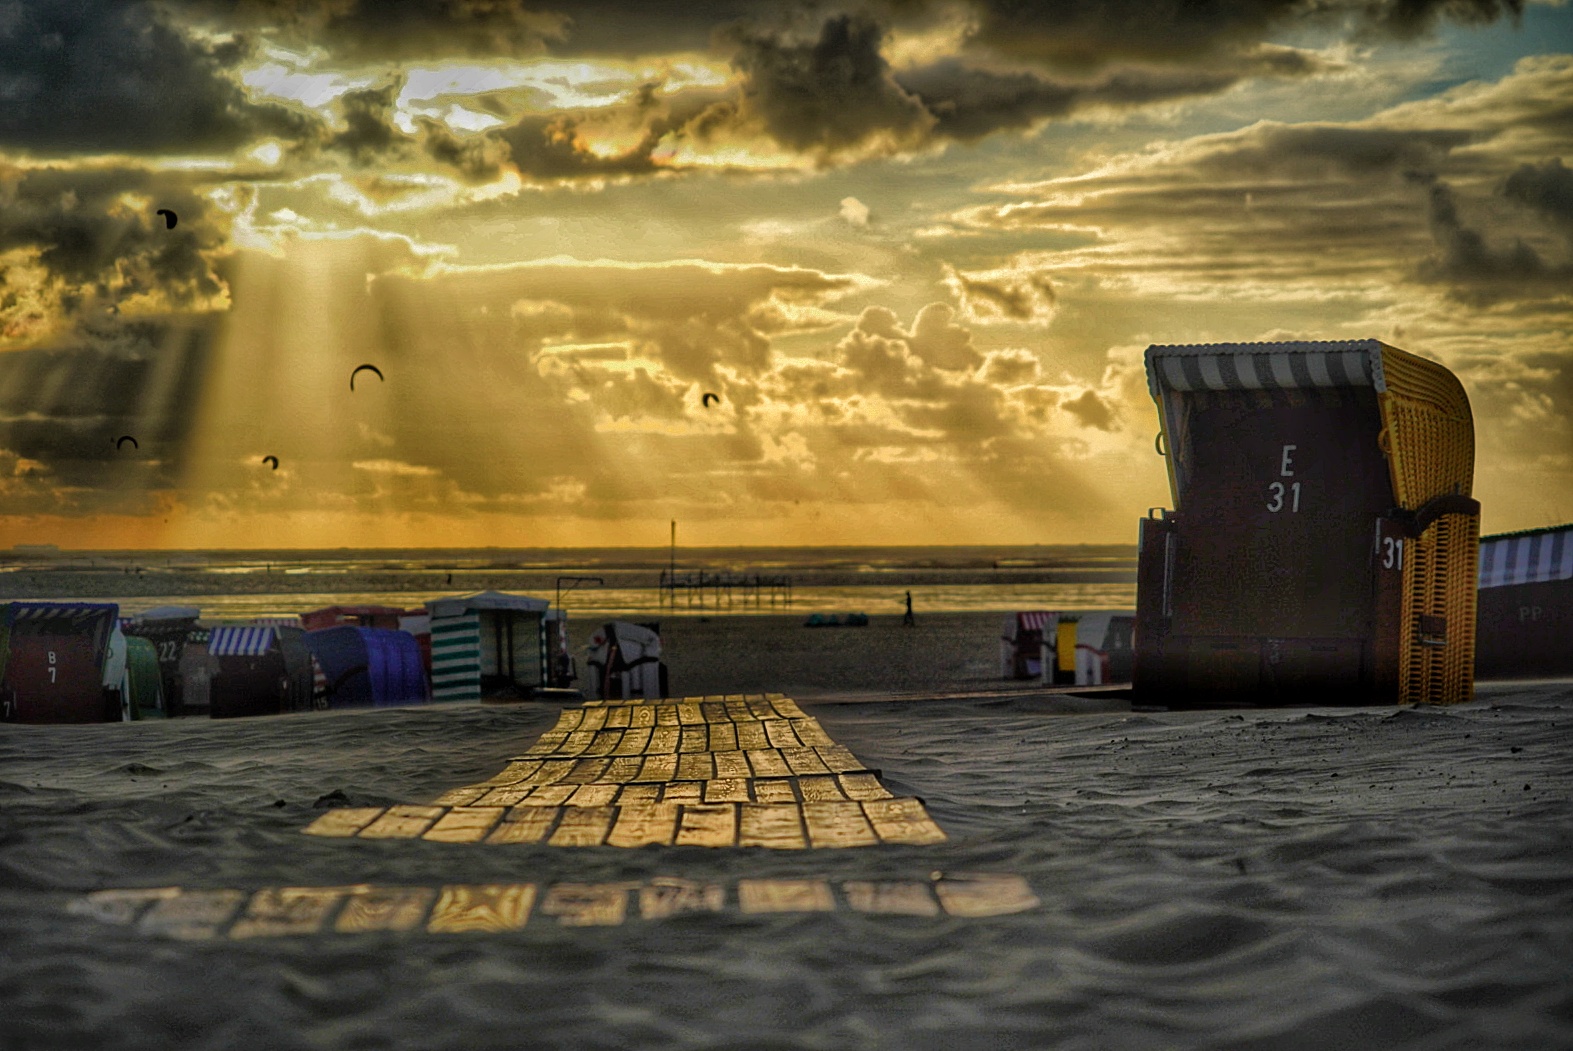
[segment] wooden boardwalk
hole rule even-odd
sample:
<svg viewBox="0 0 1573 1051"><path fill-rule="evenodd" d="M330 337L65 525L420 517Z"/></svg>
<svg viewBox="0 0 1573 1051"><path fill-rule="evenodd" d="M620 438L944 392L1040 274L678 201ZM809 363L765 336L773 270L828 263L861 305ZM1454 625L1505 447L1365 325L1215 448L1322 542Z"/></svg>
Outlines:
<svg viewBox="0 0 1573 1051"><path fill-rule="evenodd" d="M851 752L836 743L788 697L766 694L651 701L594 701L563 711L556 725L492 779L448 791L428 805L330 809L303 831L314 836L431 840L456 843L539 843L567 847L699 846L804 849L939 843L946 838L917 798L895 798Z"/></svg>

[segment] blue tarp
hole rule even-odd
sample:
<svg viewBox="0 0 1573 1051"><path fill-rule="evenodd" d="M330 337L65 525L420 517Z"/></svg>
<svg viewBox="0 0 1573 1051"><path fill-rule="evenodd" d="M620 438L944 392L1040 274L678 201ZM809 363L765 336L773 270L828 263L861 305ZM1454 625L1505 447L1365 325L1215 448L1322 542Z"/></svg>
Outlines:
<svg viewBox="0 0 1573 1051"><path fill-rule="evenodd" d="M329 685L328 708L397 706L427 702L429 696L420 651L414 636L404 631L343 625L304 633L305 643L320 664Z"/></svg>

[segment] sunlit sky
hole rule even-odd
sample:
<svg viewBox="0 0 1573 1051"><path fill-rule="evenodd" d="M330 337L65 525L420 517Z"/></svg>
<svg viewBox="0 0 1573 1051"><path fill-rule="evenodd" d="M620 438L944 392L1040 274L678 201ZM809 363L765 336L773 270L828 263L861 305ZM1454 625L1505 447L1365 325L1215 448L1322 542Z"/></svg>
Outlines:
<svg viewBox="0 0 1573 1051"><path fill-rule="evenodd" d="M875 2L424 0L0 0L0 542L103 548L659 545L674 518L686 545L1134 543L1137 518L1170 499L1140 357L1148 343L1375 338L1446 364L1463 380L1475 413L1482 528L1489 533L1573 521L1573 7L1515 0L886 0Z"/></svg>

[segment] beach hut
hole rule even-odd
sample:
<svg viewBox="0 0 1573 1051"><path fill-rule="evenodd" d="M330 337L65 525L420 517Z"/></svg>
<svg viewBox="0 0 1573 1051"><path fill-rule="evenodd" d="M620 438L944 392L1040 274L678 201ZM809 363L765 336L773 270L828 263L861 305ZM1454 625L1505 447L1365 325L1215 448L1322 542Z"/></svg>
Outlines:
<svg viewBox="0 0 1573 1051"><path fill-rule="evenodd" d="M290 684L284 656L278 641L278 629L270 625L222 626L211 629L207 646L208 656L216 661L216 669L211 679L210 696L210 714L212 718L228 718L274 714L289 710Z"/></svg>
<svg viewBox="0 0 1573 1051"><path fill-rule="evenodd" d="M1043 675L1041 657L1046 631L1053 633L1057 621L1055 612L1041 611L1024 611L1007 614L1004 621L1000 644L1001 676L1007 679L1034 679Z"/></svg>
<svg viewBox="0 0 1573 1051"><path fill-rule="evenodd" d="M432 694L436 701L477 700L484 694L525 694L548 681L548 659L544 622L550 603L543 599L488 591L470 595L432 600L425 604L431 618Z"/></svg>
<svg viewBox="0 0 1573 1051"><path fill-rule="evenodd" d="M162 673L154 643L148 639L128 634L125 638L127 659L127 678L128 692L126 710L132 720L167 717L162 686Z"/></svg>
<svg viewBox="0 0 1573 1051"><path fill-rule="evenodd" d="M220 668L219 658L209 652L210 637L214 629L193 626L185 633L185 640L179 651L178 663L180 700L176 714L184 716L209 716L211 711L212 683Z"/></svg>
<svg viewBox="0 0 1573 1051"><path fill-rule="evenodd" d="M639 697L650 699L668 696L667 669L661 658L661 642L658 625L611 622L596 631L589 640L587 660L588 676L587 692L591 698L624 699Z"/></svg>
<svg viewBox="0 0 1573 1051"><path fill-rule="evenodd" d="M1545 528L1483 537L1480 542L1476 666L1477 677L1499 679L1573 676L1573 523Z"/></svg>
<svg viewBox="0 0 1573 1051"><path fill-rule="evenodd" d="M286 683L285 710L294 712L307 711L314 709L315 684L311 652L305 640L306 630L290 624L279 624L274 626L277 635L279 652L283 660Z"/></svg>
<svg viewBox="0 0 1573 1051"><path fill-rule="evenodd" d="M385 707L425 703L430 696L415 637L403 631L343 625L305 632L304 642L323 671L327 685L327 704L328 708Z"/></svg>
<svg viewBox="0 0 1573 1051"><path fill-rule="evenodd" d="M300 617L301 626L309 631L344 625L371 627L393 630L401 629L400 618L421 611L407 610L400 607L361 604L363 605L334 605L303 613Z"/></svg>
<svg viewBox="0 0 1573 1051"><path fill-rule="evenodd" d="M397 628L410 634L415 638L420 651L423 667L429 680L431 673L431 616L425 609L407 611L397 618Z"/></svg>
<svg viewBox="0 0 1573 1051"><path fill-rule="evenodd" d="M86 723L118 720L118 705L112 697L106 705L104 676L111 635L118 627L118 605L105 603L14 602L5 608L6 658L0 690L0 716L9 721L28 723Z"/></svg>
<svg viewBox="0 0 1573 1051"><path fill-rule="evenodd" d="M1086 686L1129 682L1134 661L1133 641L1135 614L1132 610L1099 610L1053 613L1053 629L1044 632L1041 662L1043 682L1053 684Z"/></svg>
<svg viewBox="0 0 1573 1051"><path fill-rule="evenodd" d="M1158 449L1166 459L1174 508L1142 520L1139 536L1135 695L1142 703L1453 703L1472 697L1479 504L1470 497L1475 443L1468 399L1458 380L1442 366L1373 340L1148 347L1145 355L1149 388L1159 411Z"/></svg>
<svg viewBox="0 0 1573 1051"><path fill-rule="evenodd" d="M106 718L110 718L109 712L117 713L116 717L123 721L131 721L133 717L130 706L130 687L127 678L127 641L117 618L110 631L102 667L102 684L106 707Z"/></svg>
<svg viewBox="0 0 1573 1051"><path fill-rule="evenodd" d="M161 606L133 615L124 622L123 629L128 637L140 637L152 643L157 657L161 679L161 688L166 713L172 717L183 713L183 679L181 669L181 658L189 636L196 629L200 611L198 607L182 606Z"/></svg>

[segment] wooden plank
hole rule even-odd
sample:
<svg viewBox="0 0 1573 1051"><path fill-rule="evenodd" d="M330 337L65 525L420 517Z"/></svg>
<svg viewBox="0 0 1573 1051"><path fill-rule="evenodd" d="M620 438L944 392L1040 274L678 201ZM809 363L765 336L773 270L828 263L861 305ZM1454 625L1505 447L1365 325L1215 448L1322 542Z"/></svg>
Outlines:
<svg viewBox="0 0 1573 1051"><path fill-rule="evenodd" d="M558 783L558 784L539 786L527 798L520 800L519 805L526 806L552 807L565 805L580 786L570 784Z"/></svg>
<svg viewBox="0 0 1573 1051"><path fill-rule="evenodd" d="M220 929L234 914L246 897L245 892L230 889L186 890L177 895L159 900L137 921L137 929L145 933L185 940L202 940L216 937Z"/></svg>
<svg viewBox="0 0 1573 1051"><path fill-rule="evenodd" d="M746 754L740 751L718 751L713 754L713 758L717 777L747 779L753 777L753 772L748 763Z"/></svg>
<svg viewBox="0 0 1573 1051"><path fill-rule="evenodd" d="M752 801L747 780L730 778L719 778L703 782L703 802L708 803L720 803L725 802L742 803Z"/></svg>
<svg viewBox="0 0 1573 1051"><path fill-rule="evenodd" d="M421 926L436 895L435 889L423 887L374 887L362 885L354 888L346 897L343 907L334 925L334 930L341 933L364 933L378 931L409 931Z"/></svg>
<svg viewBox="0 0 1573 1051"><path fill-rule="evenodd" d="M588 847L602 845L617 811L611 806L590 807L564 807L557 829L548 840L549 845L556 847Z"/></svg>
<svg viewBox="0 0 1573 1051"><path fill-rule="evenodd" d="M681 728L680 742L678 748L679 753L695 753L709 751L707 726L702 724L697 726L685 726Z"/></svg>
<svg viewBox="0 0 1573 1051"><path fill-rule="evenodd" d="M831 776L822 775L820 776L806 776L798 779L798 788L804 802L824 802L843 801L848 798L841 790L835 778Z"/></svg>
<svg viewBox="0 0 1573 1051"><path fill-rule="evenodd" d="M766 694L765 698L776 712L783 717L794 720L810 718L802 710L794 700L779 694Z"/></svg>
<svg viewBox="0 0 1573 1051"><path fill-rule="evenodd" d="M729 847L735 843L737 832L737 807L731 804L688 804L683 806L674 843L680 846Z"/></svg>
<svg viewBox="0 0 1573 1051"><path fill-rule="evenodd" d="M542 841L556 822L561 810L554 807L526 807L510 809L503 821L496 826L485 842L497 844L510 843L537 843Z"/></svg>
<svg viewBox="0 0 1573 1051"><path fill-rule="evenodd" d="M468 787L484 788L505 786L524 782L541 768L543 761L536 759L530 760L514 760L509 762L502 771L493 777Z"/></svg>
<svg viewBox="0 0 1573 1051"><path fill-rule="evenodd" d="M697 724L702 725L705 721L703 714L701 703L694 701L681 701L676 706L680 725L687 726Z"/></svg>
<svg viewBox="0 0 1573 1051"><path fill-rule="evenodd" d="M739 748L746 750L762 750L771 748L768 736L761 722L737 722L735 726Z"/></svg>
<svg viewBox="0 0 1573 1051"><path fill-rule="evenodd" d="M436 822L424 835L424 839L442 842L469 843L480 842L504 814L504 806L466 806L452 808Z"/></svg>
<svg viewBox="0 0 1573 1051"><path fill-rule="evenodd" d="M701 701L701 709L704 721L708 724L730 722L724 702L707 700Z"/></svg>
<svg viewBox="0 0 1573 1051"><path fill-rule="evenodd" d="M431 805L442 806L460 806L472 804L493 789L482 786L468 786L460 788L451 789L433 800Z"/></svg>
<svg viewBox="0 0 1573 1051"><path fill-rule="evenodd" d="M66 904L66 911L71 914L90 917L101 922L125 926L134 923L144 910L154 902L179 895L181 891L176 887L158 888L108 889L91 892Z"/></svg>
<svg viewBox="0 0 1573 1051"><path fill-rule="evenodd" d="M709 750L719 753L736 751L738 747L737 743L736 726L729 721L724 722L713 722L708 725L708 744Z"/></svg>
<svg viewBox="0 0 1573 1051"><path fill-rule="evenodd" d="M790 803L795 804L799 801L791 780L783 779L757 779L750 783L755 801L761 803Z"/></svg>
<svg viewBox="0 0 1573 1051"><path fill-rule="evenodd" d="M795 803L773 804L750 803L740 805L740 827L738 845L744 847L759 847L777 849L805 849L807 845L803 827L800 807Z"/></svg>
<svg viewBox="0 0 1573 1051"><path fill-rule="evenodd" d="M638 756L647 750L651 736L651 730L647 728L632 728L624 732L624 736L611 754L615 756Z"/></svg>
<svg viewBox="0 0 1573 1051"><path fill-rule="evenodd" d="M678 814L678 805L674 803L642 802L626 802L619 805L617 818L606 839L607 846L634 848L649 845L669 846L673 841Z"/></svg>
<svg viewBox="0 0 1573 1051"><path fill-rule="evenodd" d="M520 785L540 786L557 783L573 769L579 760L569 758L544 760L538 771L520 783Z"/></svg>
<svg viewBox="0 0 1573 1051"><path fill-rule="evenodd" d="M517 805L532 796L537 789L531 786L508 786L490 790L476 801L476 805L508 807Z"/></svg>
<svg viewBox="0 0 1573 1051"><path fill-rule="evenodd" d="M614 757L600 776L602 781L618 784L626 784L637 778L644 762L643 757L635 755Z"/></svg>
<svg viewBox="0 0 1573 1051"><path fill-rule="evenodd" d="M672 877L656 877L638 888L638 898L641 916L645 919L662 919L681 914L700 912L721 912L725 903L725 886Z"/></svg>
<svg viewBox="0 0 1573 1051"><path fill-rule="evenodd" d="M619 729L598 731L590 746L585 749L583 756L604 756L612 753L621 741L625 731Z"/></svg>
<svg viewBox="0 0 1573 1051"><path fill-rule="evenodd" d="M443 807L408 805L399 805L391 807L359 833L360 838L416 838L423 834L444 812Z"/></svg>
<svg viewBox="0 0 1573 1051"><path fill-rule="evenodd" d="M944 842L948 837L933 821L919 800L907 798L902 799L866 800L861 805L883 842L922 845Z"/></svg>
<svg viewBox="0 0 1573 1051"><path fill-rule="evenodd" d="M346 887L282 887L261 889L253 895L245 911L229 930L231 939L312 934L320 930L333 909L345 895Z"/></svg>
<svg viewBox="0 0 1573 1051"><path fill-rule="evenodd" d="M580 786L569 799L566 805L576 807L597 807L609 805L615 800L622 786L614 783L596 783Z"/></svg>
<svg viewBox="0 0 1573 1051"><path fill-rule="evenodd" d="M770 702L761 695L750 694L745 697L746 702L754 717L761 720L775 719L777 714Z"/></svg>
<svg viewBox="0 0 1573 1051"><path fill-rule="evenodd" d="M657 802L660 798L662 786L658 784L629 784L622 788L616 801L619 806Z"/></svg>
<svg viewBox="0 0 1573 1051"><path fill-rule="evenodd" d="M567 732L549 732L544 734L521 756L515 758L519 760L545 756L553 754L567 739Z"/></svg>
<svg viewBox="0 0 1573 1051"><path fill-rule="evenodd" d="M655 721L657 727L676 727L680 725L679 711L675 704L662 703L655 706Z"/></svg>
<svg viewBox="0 0 1573 1051"><path fill-rule="evenodd" d="M778 719L769 719L761 722L771 746L777 749L799 749L805 746L797 736L790 721Z"/></svg>
<svg viewBox="0 0 1573 1051"><path fill-rule="evenodd" d="M541 914L556 916L561 926L613 926L621 924L625 919L629 892L636 884L618 882L601 884L557 883L549 888L542 902Z"/></svg>
<svg viewBox="0 0 1573 1051"><path fill-rule="evenodd" d="M588 758L580 760L568 774L562 777L560 783L578 785L588 784L599 780L601 774L609 765L610 760L602 758Z"/></svg>
<svg viewBox="0 0 1573 1051"><path fill-rule="evenodd" d="M841 884L842 891L852 909L867 913L928 916L938 915L939 907L928 885L920 882L886 882L848 881Z"/></svg>
<svg viewBox="0 0 1573 1051"><path fill-rule="evenodd" d="M563 743L559 745L554 754L562 756L579 756L594 740L596 731L577 730L569 734Z"/></svg>
<svg viewBox="0 0 1573 1051"><path fill-rule="evenodd" d="M649 705L631 706L631 727L636 728L649 728L656 726L656 714L654 706Z"/></svg>
<svg viewBox="0 0 1573 1051"><path fill-rule="evenodd" d="M329 837L353 837L383 813L383 808L338 808L328 810L317 818L302 831L306 834Z"/></svg>
<svg viewBox="0 0 1573 1051"><path fill-rule="evenodd" d="M712 756L707 752L682 753L678 757L675 776L679 781L701 781L714 778L715 770Z"/></svg>
<svg viewBox="0 0 1573 1051"><path fill-rule="evenodd" d="M657 726L652 730L650 740L645 751L647 755L677 753L680 734L679 727Z"/></svg>
<svg viewBox="0 0 1573 1051"><path fill-rule="evenodd" d="M677 759L675 754L661 754L647 756L636 780L642 782L659 782L663 783L672 780L675 775Z"/></svg>
<svg viewBox="0 0 1573 1051"><path fill-rule="evenodd" d="M496 932L516 930L525 926L537 889L531 884L484 884L480 885L447 885L442 888L427 925L427 930L436 933Z"/></svg>
<svg viewBox="0 0 1573 1051"><path fill-rule="evenodd" d="M934 890L946 912L953 916L982 917L1017 913L1038 907L1041 903L1025 880L1019 876L958 874L948 875L935 884Z"/></svg>
<svg viewBox="0 0 1573 1051"><path fill-rule="evenodd" d="M607 716L605 724L605 729L626 729L630 727L632 720L632 709L627 706L619 706L609 710Z"/></svg>
<svg viewBox="0 0 1573 1051"><path fill-rule="evenodd" d="M817 753L813 748L781 748L781 754L788 764L792 772L797 775L822 774L829 774L830 770L820 759Z"/></svg>
<svg viewBox="0 0 1573 1051"><path fill-rule="evenodd" d="M790 719L790 725L793 731L804 746L813 747L830 747L836 745L816 720L808 718Z"/></svg>
<svg viewBox="0 0 1573 1051"><path fill-rule="evenodd" d="M678 782L674 781L664 784L662 794L662 801L667 802L687 803L698 804L702 802L703 787L701 782Z"/></svg>
<svg viewBox="0 0 1573 1051"><path fill-rule="evenodd" d="M845 747L838 745L826 746L816 746L815 751L820 760L830 771L838 773L849 772L867 772L862 763Z"/></svg>
<svg viewBox="0 0 1573 1051"><path fill-rule="evenodd" d="M738 894L741 911L748 914L783 912L798 912L833 911L836 906L830 886L825 880L811 879L743 879L738 882Z"/></svg>
<svg viewBox="0 0 1573 1051"><path fill-rule="evenodd" d="M804 819L808 829L810 843L815 848L846 848L878 844L879 839L860 805L854 802L827 802L807 803L803 804Z"/></svg>
<svg viewBox="0 0 1573 1051"><path fill-rule="evenodd" d="M754 721L755 717L746 703L740 699L728 698L725 702L725 707L729 718L733 723L744 721Z"/></svg>
<svg viewBox="0 0 1573 1051"><path fill-rule="evenodd" d="M838 779L847 797L855 800L892 799L890 792L883 787L872 773L864 772L860 773L839 773Z"/></svg>
<svg viewBox="0 0 1573 1051"><path fill-rule="evenodd" d="M609 709L605 707L584 710L582 719L577 728L582 731L598 731L604 728L609 714Z"/></svg>
<svg viewBox="0 0 1573 1051"><path fill-rule="evenodd" d="M586 714L591 709L584 707L577 708L565 708L560 711L557 722L552 731L565 734L579 728Z"/></svg>
<svg viewBox="0 0 1573 1051"><path fill-rule="evenodd" d="M780 753L773 750L756 749L745 752L755 777L787 777L792 775L792 770Z"/></svg>

